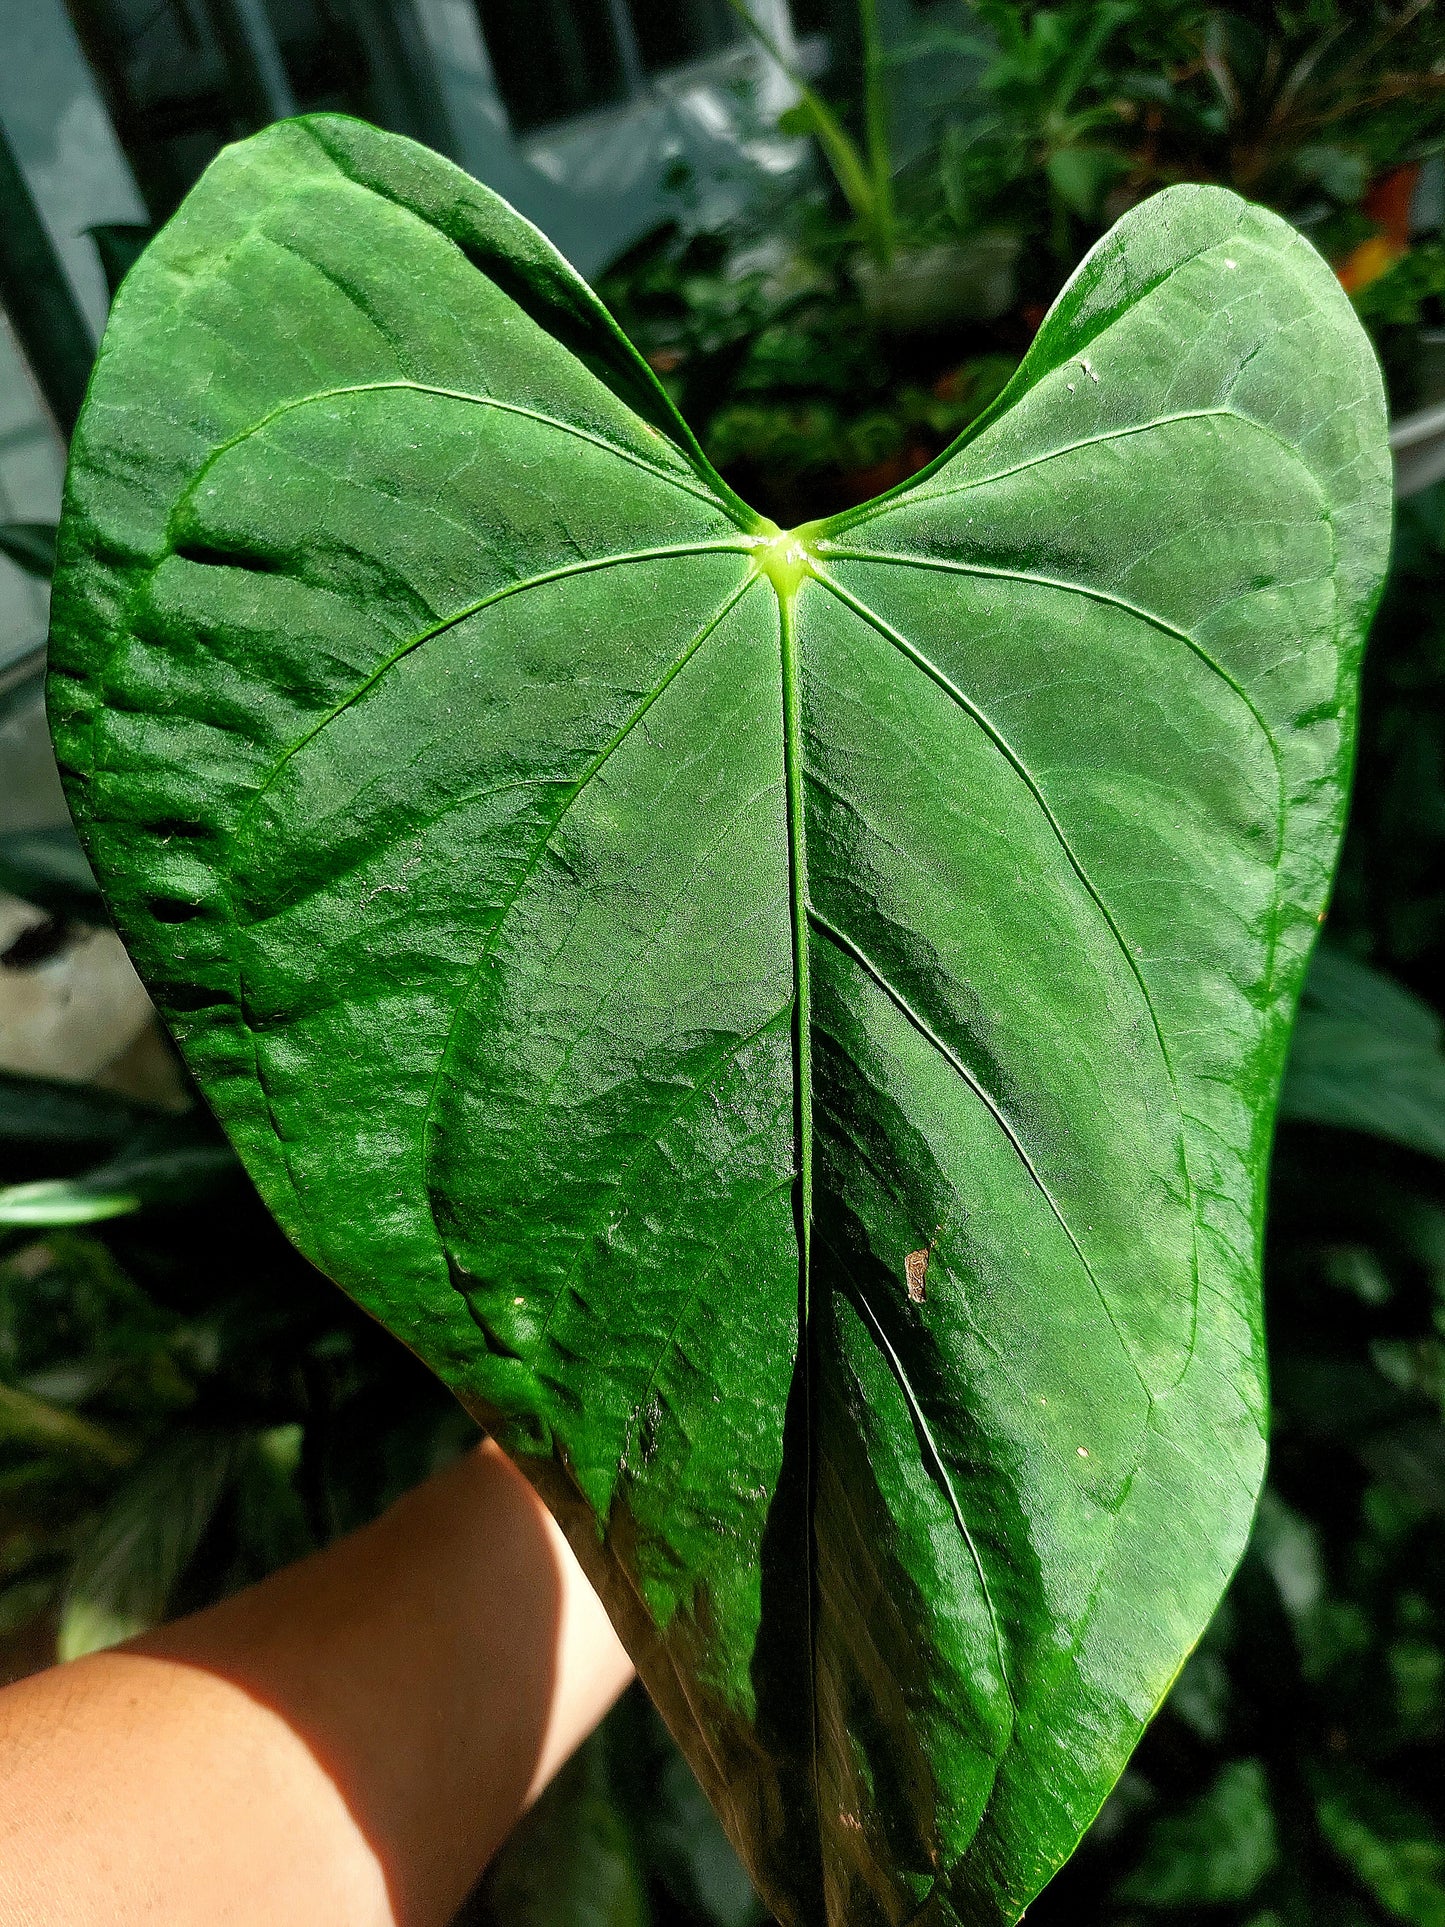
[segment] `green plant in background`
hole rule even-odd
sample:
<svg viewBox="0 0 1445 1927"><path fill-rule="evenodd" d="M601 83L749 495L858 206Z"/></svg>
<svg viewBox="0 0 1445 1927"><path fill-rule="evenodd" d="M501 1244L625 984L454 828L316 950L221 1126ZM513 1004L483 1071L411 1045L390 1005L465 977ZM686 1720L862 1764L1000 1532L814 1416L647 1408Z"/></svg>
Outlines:
<svg viewBox="0 0 1445 1927"><path fill-rule="evenodd" d="M660 234L604 279L604 294L660 371L727 479L783 522L860 501L927 462L989 402L1079 255L1128 205L1172 181L1215 181L1273 204L1341 264L1378 329L1393 393L1403 408L1431 399L1443 380L1441 348L1421 341L1420 322L1443 323L1438 242L1402 234L1415 165L1441 150L1445 111L1445 29L1437 4L1200 6L1189 0L1078 0L1052 7L975 0L880 51L871 12L857 22L864 59L802 89L788 126L817 136L827 175L816 191L758 203L725 234ZM879 223L887 211L889 268L877 267Z"/></svg>
<svg viewBox="0 0 1445 1927"><path fill-rule="evenodd" d="M1434 0L1367 0L1365 5L1344 5L1341 0L1284 0L1263 6L1172 6L1142 51L1163 54L1166 64L1157 78L1141 73L1130 82L1151 164L1165 173L1182 163L1195 175L1205 169L1249 192L1305 209L1356 206L1374 174L1440 151L1445 97L1445 23Z"/></svg>
<svg viewBox="0 0 1445 1927"><path fill-rule="evenodd" d="M1031 198L1045 185L1053 201L1033 216L1056 242L1067 242L1066 214L1094 224L1130 199L1175 180L1214 180L1266 201L1336 240L1353 222L1370 231L1357 211L1374 176L1440 150L1445 99L1445 27L1432 0L1348 7L1333 0L1249 6L1209 6L1174 0L1159 4L1028 6L976 0L970 12L993 40L977 103L946 114L945 168L953 172L952 194L975 221L992 216L1002 196ZM977 53L977 33L954 33L956 50Z"/></svg>
<svg viewBox="0 0 1445 1927"><path fill-rule="evenodd" d="M974 433L902 491L782 534L722 484L603 307L524 222L442 159L355 122L322 118L264 133L218 160L121 291L73 450L52 636L52 719L73 808L124 935L203 1090L296 1244L418 1352L507 1446L555 1509L746 1864L783 1921L850 1921L936 1906L960 1920L1012 1922L1074 1847L1205 1624L1243 1547L1264 1457L1258 1278L1265 1158L1287 1034L1342 822L1356 664L1389 544L1388 470L1378 372L1338 283L1284 223L1218 190L1183 188L1133 212L1084 264ZM187 1475L198 1515L227 1469L207 1458Z"/></svg>
<svg viewBox="0 0 1445 1927"><path fill-rule="evenodd" d="M885 78L885 61L876 0L857 0L857 19L861 52L863 140L856 140L838 111L806 79L759 20L749 0L727 0L730 6L766 53L789 77L797 93L796 104L783 115L780 124L785 131L813 137L855 222L861 244L878 268L885 270L892 264L898 243L894 189L895 165L890 126L890 107Z"/></svg>
<svg viewBox="0 0 1445 1927"><path fill-rule="evenodd" d="M979 0L972 12L989 39L977 33L933 36L921 50L985 59L974 112L953 111L945 118L935 165L944 201L955 224L965 233L999 219L1019 223L1019 197L1038 206L1037 219L1056 258L1065 266L1072 259L1076 220L1099 221L1107 190L1130 170L1115 141L1122 115L1116 94L1124 30L1158 13L1156 9L1122 0L1026 10L994 0Z"/></svg>

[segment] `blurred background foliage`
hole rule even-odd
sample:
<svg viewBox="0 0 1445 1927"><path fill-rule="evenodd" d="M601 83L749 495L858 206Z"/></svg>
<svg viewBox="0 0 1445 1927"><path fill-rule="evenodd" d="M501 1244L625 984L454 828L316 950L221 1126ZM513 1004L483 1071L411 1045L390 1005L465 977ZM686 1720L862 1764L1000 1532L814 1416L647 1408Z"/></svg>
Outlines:
<svg viewBox="0 0 1445 1927"><path fill-rule="evenodd" d="M1220 180L1288 214L1332 259L1382 353L1395 414L1429 423L1445 399L1445 21L1436 0L1260 0L1222 7L1161 0L933 5L888 32L870 0L838 10L826 72L802 72L743 0L726 1L792 80L779 134L813 144L815 163L779 176L724 222L701 220L699 182L675 169L670 218L600 278L604 291L735 487L785 524L867 497L926 462L996 395L1081 252L1134 200L1173 180ZM1369 658L1355 802L1339 885L1296 1032L1274 1169L1267 1270L1275 1423L1272 1471L1249 1552L1225 1604L1077 1856L1030 1913L1044 1927L1143 1927L1154 1920L1263 1927L1445 1927L1445 1059L1445 484L1416 472ZM95 1082L0 1072L0 1676L93 1649L242 1585L367 1518L466 1444L471 1425L427 1373L287 1247L158 1038L143 1074ZM686 1768L644 1698L634 1690L545 1795L474 1896L466 1919L499 1927L758 1927L765 1917ZM105 922L93 881L67 831L0 836L0 886L23 911L6 926L0 976L17 985ZM49 571L54 530L27 522L0 527L0 552L38 577ZM114 281L145 230L110 231L100 254ZM0 687L0 713L34 697L24 677Z"/></svg>

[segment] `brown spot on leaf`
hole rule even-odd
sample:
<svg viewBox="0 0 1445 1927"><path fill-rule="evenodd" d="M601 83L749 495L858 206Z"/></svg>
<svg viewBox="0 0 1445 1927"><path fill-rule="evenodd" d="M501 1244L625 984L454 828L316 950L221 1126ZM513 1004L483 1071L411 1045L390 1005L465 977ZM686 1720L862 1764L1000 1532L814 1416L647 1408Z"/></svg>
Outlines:
<svg viewBox="0 0 1445 1927"><path fill-rule="evenodd" d="M931 1246L907 1254L904 1261L905 1277L908 1297L912 1303L923 1303L926 1297L926 1277Z"/></svg>

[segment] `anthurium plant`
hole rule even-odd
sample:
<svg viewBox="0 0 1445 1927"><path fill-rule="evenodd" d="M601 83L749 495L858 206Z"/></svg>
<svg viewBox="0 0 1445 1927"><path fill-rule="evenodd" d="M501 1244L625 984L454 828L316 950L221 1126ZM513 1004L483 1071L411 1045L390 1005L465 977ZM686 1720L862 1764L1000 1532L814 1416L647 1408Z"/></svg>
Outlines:
<svg viewBox="0 0 1445 1927"><path fill-rule="evenodd" d="M787 1927L1012 1923L1078 1841L1208 1620L1246 1539L1265 1457L1259 1261L1265 1172L1284 1049L1343 823L1359 654L1387 556L1390 488L1381 389L1369 347L1325 264L1280 220L1219 189L1178 187L1133 210L1081 264L998 402L923 473L866 506L790 531L767 524L723 483L605 308L533 228L447 161L356 121L284 123L222 154L122 287L74 444L57 579L50 706L70 800L115 917L190 1065L272 1209L300 1248L428 1362L505 1445L552 1506L754 1878Z"/></svg>

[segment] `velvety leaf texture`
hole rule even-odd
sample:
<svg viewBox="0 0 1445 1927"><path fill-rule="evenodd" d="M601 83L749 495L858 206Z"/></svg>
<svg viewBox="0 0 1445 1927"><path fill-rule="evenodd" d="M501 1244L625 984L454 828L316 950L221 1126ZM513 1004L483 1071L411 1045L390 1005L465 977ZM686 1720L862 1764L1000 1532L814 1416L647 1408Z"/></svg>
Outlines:
<svg viewBox="0 0 1445 1927"><path fill-rule="evenodd" d="M300 1247L430 1363L515 1456L553 1507L770 1905L795 1927L1011 1923L1076 1843L1208 1619L1245 1540L1265 1453L1259 1269L1264 1175L1286 1037L1341 831L1358 655L1387 554L1390 491L1380 383L1366 343L1326 265L1280 220L1214 188L1175 188L1130 213L1079 268L996 407L923 475L868 506L781 536L719 482L649 372L581 281L525 221L442 159L358 123L328 118L282 124L221 155L120 292L74 448L57 587L51 711L74 810L121 929L194 1070L272 1208Z"/></svg>

